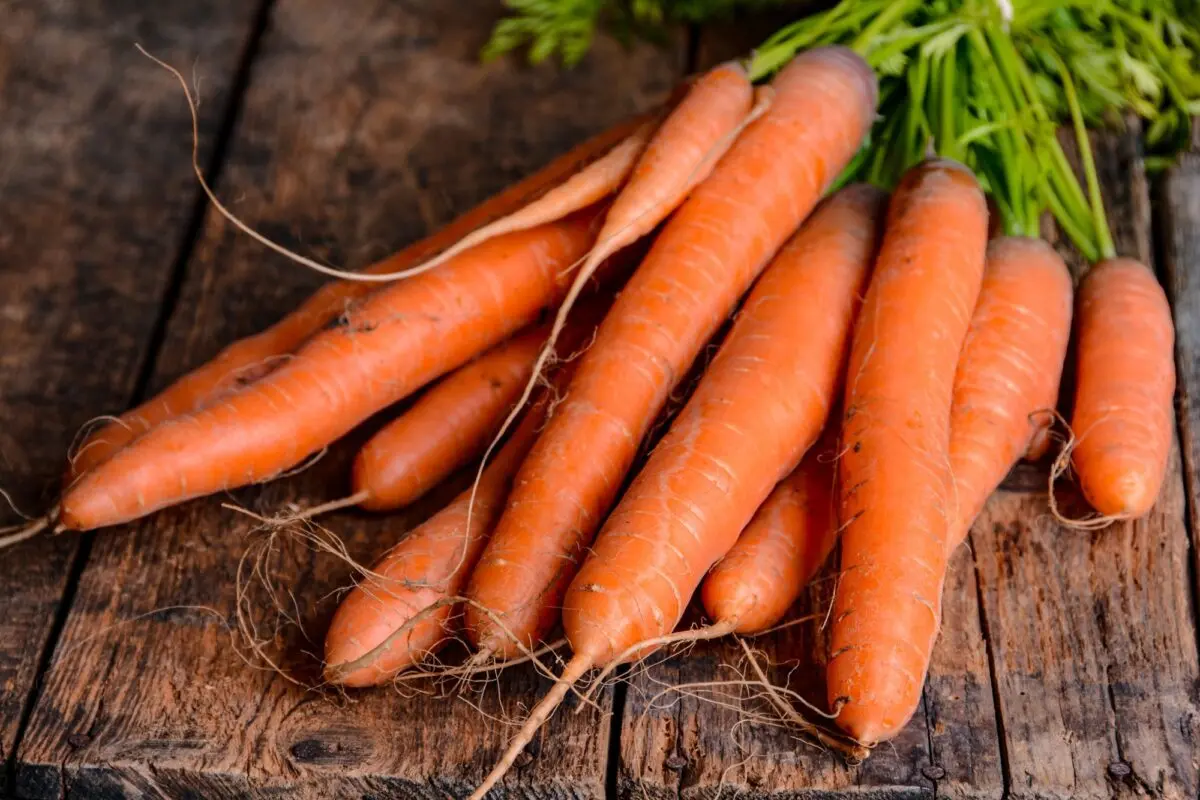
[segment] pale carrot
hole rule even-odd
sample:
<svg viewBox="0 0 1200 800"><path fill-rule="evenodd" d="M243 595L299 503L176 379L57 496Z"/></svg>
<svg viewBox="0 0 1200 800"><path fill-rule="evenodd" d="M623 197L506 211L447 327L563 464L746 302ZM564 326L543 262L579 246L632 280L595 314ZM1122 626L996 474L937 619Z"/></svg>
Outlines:
<svg viewBox="0 0 1200 800"><path fill-rule="evenodd" d="M742 133L711 175L672 216L599 329L596 343L585 356L562 404L520 471L508 508L469 585L468 596L503 620L468 609L468 632L478 649L509 655L521 644L535 646L557 619L562 596L603 515L611 505L643 437L672 390L746 288L808 213L856 150L872 121L876 96L874 76L860 59L845 49L814 50L797 58L774 81L775 98L769 110Z"/></svg>
<svg viewBox="0 0 1200 800"><path fill-rule="evenodd" d="M562 292L572 276L568 269L594 242L594 211L542 227L491 240L433 271L386 288L344 314L333 327L316 336L274 372L217 405L163 423L79 479L62 497L61 526L82 530L118 524L187 499L272 478L330 444L366 418L502 340L531 321Z"/></svg>
<svg viewBox="0 0 1200 800"><path fill-rule="evenodd" d="M990 241L982 286L956 371L950 426L950 466L954 482L955 525L947 544L952 549L962 541L990 495L1039 434L1047 430L1053 418L1070 333L1073 289L1067 265L1052 247L1038 238L1003 237Z"/></svg>
<svg viewBox="0 0 1200 800"><path fill-rule="evenodd" d="M324 286L301 306L269 329L231 344L209 362L183 376L165 390L88 436L72 457L67 483L103 461L134 439L167 419L200 410L212 401L249 384L276 367L282 357L289 354L352 303L376 289L372 285L343 280ZM565 182L645 128L661 112L652 112L621 122L570 150L533 174L511 186L449 223L446 227L364 270L368 274L392 273L410 267L450 247L475 230L495 220L515 212Z"/></svg>
<svg viewBox="0 0 1200 800"><path fill-rule="evenodd" d="M954 162L931 159L908 171L891 199L882 247L856 328L849 362L840 465L841 569L832 618L832 650L827 670L828 696L840 727L865 745L895 736L917 708L940 619L940 607L954 507L949 462L950 416L955 371L981 286L989 220L983 194L970 171Z"/></svg>
<svg viewBox="0 0 1200 800"><path fill-rule="evenodd" d="M1147 514L1159 495L1165 476L1173 435L1173 399L1175 386L1174 337L1171 310L1161 285L1147 266L1128 258L1113 258L1094 265L1086 275L1079 290L1077 384L1071 423L1075 441L1071 457L1079 483L1088 502L1105 517L1134 518Z"/></svg>

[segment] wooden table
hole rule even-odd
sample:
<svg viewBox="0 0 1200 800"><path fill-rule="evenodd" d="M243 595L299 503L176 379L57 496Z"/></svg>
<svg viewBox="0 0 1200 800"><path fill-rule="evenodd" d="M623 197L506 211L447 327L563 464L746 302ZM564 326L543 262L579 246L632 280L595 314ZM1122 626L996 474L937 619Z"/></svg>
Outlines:
<svg viewBox="0 0 1200 800"><path fill-rule="evenodd" d="M264 0L140 3L133 0L6 0L0 12L0 484L24 510L49 503L75 430L96 414L118 412L239 337L265 327L319 284L317 276L268 253L209 211L189 170L190 124L178 85L133 48L137 41L199 81L203 165L234 211L265 234L333 264L357 266L389 253L618 118L648 106L683 74L746 45L710 30L677 31L665 47L624 49L607 39L574 71L478 63L476 55L499 8L495 0ZM1197 797L1200 751L1194 537L1200 414L1190 397L1200 384L1200 150L1162 177L1146 178L1135 129L1097 138L1120 249L1158 265L1174 301L1179 332L1180 440L1162 498L1150 518L1090 534L1063 530L1047 518L1044 472L1020 469L994 498L951 567L942 632L920 712L904 733L857 768L690 694L659 694L663 686L722 678L741 652L722 643L659 662L601 694L596 709L559 713L502 786L503 797L1048 797ZM236 573L242 554L263 535L216 497L95 535L42 538L0 554L0 748L4 793L21 797L460 797L478 781L510 733L499 717L519 714L548 683L529 670L513 670L467 701L378 690L344 698L307 690L275 672L248 667L237 625ZM337 560L283 542L275 565L306 629L318 636L349 570ZM300 475L232 498L262 512L327 499L344 490L347 446ZM451 486L398 518L338 515L328 521L356 557L369 559L454 491ZM758 645L801 690L819 696L819 630L802 626ZM311 677L313 644L286 626L272 644L291 676ZM802 604L818 611L828 606L830 581L823 580Z"/></svg>

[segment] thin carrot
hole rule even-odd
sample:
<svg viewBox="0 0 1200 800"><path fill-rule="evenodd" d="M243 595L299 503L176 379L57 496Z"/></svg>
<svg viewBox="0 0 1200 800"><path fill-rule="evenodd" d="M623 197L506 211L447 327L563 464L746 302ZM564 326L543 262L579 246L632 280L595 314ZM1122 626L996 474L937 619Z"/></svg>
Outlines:
<svg viewBox="0 0 1200 800"><path fill-rule="evenodd" d="M954 483L957 523L947 543L952 550L964 539L988 497L1027 450L1037 433L1046 431L1052 421L1070 333L1073 289L1070 274L1063 260L1051 246L1037 238L1003 237L990 241L982 286L956 372L950 426L950 465Z"/></svg>
<svg viewBox="0 0 1200 800"><path fill-rule="evenodd" d="M513 405L546 338L546 329L538 326L503 343L443 379L418 400L409 410L383 428L362 447L353 464L351 501L374 511L397 509L411 503L458 468L479 455Z"/></svg>
<svg viewBox="0 0 1200 800"><path fill-rule="evenodd" d="M809 212L855 151L871 123L876 97L874 76L858 57L843 49L821 49L800 56L774 80L775 99L766 114L747 128L709 177L673 215L603 322L594 345L585 356L562 404L522 468L508 508L469 585L467 595L499 616L508 630L500 630L490 617L467 609L468 634L480 651L511 655L510 630L523 644L535 646L557 619L560 602L579 561L629 469L642 438L687 368L754 278Z"/></svg>
<svg viewBox="0 0 1200 800"><path fill-rule="evenodd" d="M177 380L165 390L87 437L71 460L67 483L103 461L134 439L167 419L197 411L217 398L254 382L350 305L377 287L348 280L324 285L300 307L267 330L229 345L211 361ZM530 176L504 190L449 223L446 227L363 270L370 274L390 273L415 265L448 248L477 229L526 206L580 172L639 131L661 112L647 113L622 122L573 148Z"/></svg>
<svg viewBox="0 0 1200 800"><path fill-rule="evenodd" d="M837 724L864 745L895 736L917 707L938 626L953 510L949 461L950 417L955 370L981 286L987 240L988 214L983 194L970 171L953 161L931 160L915 166L902 180L891 200L882 247L855 332L849 365L840 466L841 571L832 620L832 650L827 672L829 704L838 711Z"/></svg>
<svg viewBox="0 0 1200 800"><path fill-rule="evenodd" d="M708 618L728 626L731 633L754 634L778 624L825 561L837 540L838 528L833 506L834 466L836 459L836 426L829 426L827 435L812 448L793 472L778 483L729 551L712 569L701 584L701 598Z"/></svg>
<svg viewBox="0 0 1200 800"><path fill-rule="evenodd" d="M593 204L615 193L626 181L658 125L658 119L646 122L602 156L532 202L509 215L476 229L440 254L416 266L404 268L396 272L380 274L393 278L405 278L426 271L491 238L520 230L525 230L557 220Z"/></svg>
<svg viewBox="0 0 1200 800"><path fill-rule="evenodd" d="M1175 386L1174 337L1171 311L1163 289L1148 267L1130 258L1112 258L1094 265L1081 282L1078 311L1078 364L1076 394L1071 422L1074 435L1073 464L1085 497L1097 511L1109 518L1135 518L1147 514L1156 500L1164 480L1173 434L1173 398Z"/></svg>
<svg viewBox="0 0 1200 800"><path fill-rule="evenodd" d="M480 798L501 777L571 686L589 669L644 655L674 629L706 572L727 553L777 483L793 470L824 428L841 379L852 326L875 249L882 196L870 187L856 186L836 195L819 208L758 281L699 386L604 525L580 571L572 581L563 601L563 628L574 653L555 688L535 708L494 769L471 797ZM796 89L796 100L840 87L844 103L851 79L861 83L864 67L837 52L809 52L781 74L781 95ZM847 115L860 114L864 132L870 93L864 91ZM784 126L769 133L795 132Z"/></svg>
<svg viewBox="0 0 1200 800"><path fill-rule="evenodd" d="M558 296L572 276L568 269L594 241L595 212L586 212L543 227L490 240L435 270L378 292L342 316L336 325L311 339L292 359L258 382L217 405L161 424L84 476L63 497L60 524L69 529L85 530L125 522L187 499L265 480L303 461L375 413L522 328Z"/></svg>
<svg viewBox="0 0 1200 800"><path fill-rule="evenodd" d="M545 400L533 406L482 476L468 521L471 490L464 491L448 506L408 534L380 560L339 605L325 638L325 678L332 683L352 687L376 686L439 650L452 637L451 620L459 593L482 550L511 486L512 477L539 433L549 403Z"/></svg>

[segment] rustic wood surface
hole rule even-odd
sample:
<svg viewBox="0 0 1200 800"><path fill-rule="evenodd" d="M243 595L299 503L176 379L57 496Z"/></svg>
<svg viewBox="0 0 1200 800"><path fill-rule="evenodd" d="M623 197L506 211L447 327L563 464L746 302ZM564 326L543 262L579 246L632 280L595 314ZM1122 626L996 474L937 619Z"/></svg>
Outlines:
<svg viewBox="0 0 1200 800"><path fill-rule="evenodd" d="M0 9L0 341L0 415L0 483L24 509L46 502L76 427L98 412L111 412L210 357L226 342L265 327L319 284L320 278L261 249L201 206L189 172L186 108L173 81L131 50L135 40L201 78L204 158L219 170L218 189L234 212L276 240L337 265L358 266L393 251L612 121L652 103L684 71L739 54L775 24L680 33L664 48L623 48L606 40L574 71L476 62L476 54L499 9L494 1L265 0L265 4L32 3L21 0ZM658 656L577 715L570 703L523 757L496 797L578 798L1021 797L1196 797L1200 767L1194 547L1200 414L1191 402L1200 373L1200 147L1153 188L1141 165L1136 128L1097 139L1116 238L1122 251L1159 264L1177 310L1181 440L1163 496L1149 519L1089 534L1061 528L1047 517L1044 467L1015 470L953 559L946 586L944 624L920 711L905 732L857 768L719 702L711 687L669 688L740 677L745 652L731 641ZM514 670L458 699L381 690L344 696L314 689L320 636L351 568L291 536L270 540L260 524L221 502L265 514L343 493L350 442L301 475L261 488L196 503L99 535L32 542L0 556L0 739L9 778L1 792L21 797L461 797L481 778L509 734L505 717L519 717L549 683L529 669ZM797 606L815 620L749 643L772 677L821 704L822 623L837 572L831 566ZM460 475L413 509L389 519L342 513L326 521L355 558L368 560L462 487ZM269 540L271 573L295 594L279 613L253 582L240 605L236 587L242 555L262 553ZM263 650L252 652L239 632L239 607L257 627ZM1077 497L1064 485L1064 508L1079 511Z"/></svg>
<svg viewBox="0 0 1200 800"><path fill-rule="evenodd" d="M75 431L95 415L121 411L135 396L178 260L198 219L197 192L189 167L190 125L176 85L133 48L136 41L165 58L185 64L194 52L210 53L203 75L208 109L202 128L202 157L207 164L255 18L253 3L193 2L151 12L132 0L49 3L13 0L0 4L0 294L0 484L18 508L32 514L53 497ZM14 747L35 692L35 680L73 571L87 548L80 536L30 541L0 555L0 756L7 767L0 774L0 787L7 785ZM19 520L0 502L0 525Z"/></svg>

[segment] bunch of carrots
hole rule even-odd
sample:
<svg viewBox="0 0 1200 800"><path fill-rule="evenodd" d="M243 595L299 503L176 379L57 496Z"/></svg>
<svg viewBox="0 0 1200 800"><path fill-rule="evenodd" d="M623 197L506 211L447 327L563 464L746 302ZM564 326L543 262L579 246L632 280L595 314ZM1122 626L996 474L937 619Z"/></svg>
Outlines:
<svg viewBox="0 0 1200 800"><path fill-rule="evenodd" d="M1079 354L1068 460L1099 522L1147 514L1162 486L1172 433L1173 328L1165 295L1148 267L1106 251L1078 288L1054 248L1031 236L990 236L988 201L973 170L956 160L929 156L906 168L892 191L842 180L876 121L878 86L872 67L851 49L828 45L801 51L759 87L742 63L724 63L688 83L659 110L607 131L423 241L369 269L366 278L332 283L275 327L234 345L151 400L89 436L73 457L60 502L42 522L16 534L106 528L203 495L265 481L294 468L374 414L428 386L421 398L361 449L346 498L304 512L308 517L351 504L379 512L407 505L454 470L479 459L473 485L387 552L341 603L325 639L328 682L356 688L386 683L460 633L476 649L469 666L493 668L538 654L561 628L572 657L474 796L481 797L498 781L565 695L589 673L638 660L673 642L764 631L778 624L839 541L840 561L827 674L829 707L840 730L807 729L818 740L853 754L896 735L916 710L939 626L946 563L996 486L1019 458L1045 456L1072 326ZM732 325L685 405L640 467L637 456L654 423L702 350L737 308ZM697 594L711 624L699 630L675 630Z"/></svg>

